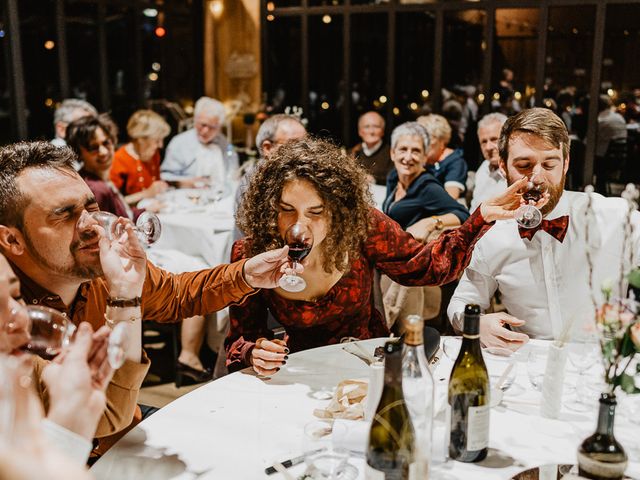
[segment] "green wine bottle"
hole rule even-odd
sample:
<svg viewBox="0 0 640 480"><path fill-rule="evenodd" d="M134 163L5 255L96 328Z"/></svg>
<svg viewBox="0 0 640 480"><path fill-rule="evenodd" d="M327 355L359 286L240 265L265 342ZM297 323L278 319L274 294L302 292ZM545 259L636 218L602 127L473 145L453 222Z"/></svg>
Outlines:
<svg viewBox="0 0 640 480"><path fill-rule="evenodd" d="M475 462L483 460L487 456L489 435L489 419L490 413L489 398L490 390L488 373L482 355L479 338L479 325L480 309L478 305L466 305L464 315L463 340L461 348L452 370L448 388L448 400L451 411L451 426L450 433L449 454L452 459L464 462Z"/></svg>
<svg viewBox="0 0 640 480"><path fill-rule="evenodd" d="M402 384L402 341L385 343L385 361L384 384L381 398L375 413L370 430L366 455L365 474L365 480L410 480L411 469L414 469L415 442L414 431L404 398Z"/></svg>

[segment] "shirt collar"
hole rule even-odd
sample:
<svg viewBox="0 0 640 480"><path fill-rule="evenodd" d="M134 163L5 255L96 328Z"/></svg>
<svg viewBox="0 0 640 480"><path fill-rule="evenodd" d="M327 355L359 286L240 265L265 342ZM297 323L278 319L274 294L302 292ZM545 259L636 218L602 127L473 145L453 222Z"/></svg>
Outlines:
<svg viewBox="0 0 640 480"><path fill-rule="evenodd" d="M379 142L375 144L372 148L368 148L365 142L362 142L362 149L363 153L367 156L370 156L376 153L381 147L383 143L382 139Z"/></svg>
<svg viewBox="0 0 640 480"><path fill-rule="evenodd" d="M551 212L550 212L543 218L550 220L569 214L570 210L569 205L570 201L567 194L566 196L566 191L563 190L563 193L558 203Z"/></svg>
<svg viewBox="0 0 640 480"><path fill-rule="evenodd" d="M64 313L69 311L73 311L78 304L86 302L87 295L91 281L81 283L75 298L70 306L66 306L58 295L51 292L34 281L13 263L9 261L11 267L14 272L20 281L20 290L26 304L35 305L40 305L56 309Z"/></svg>

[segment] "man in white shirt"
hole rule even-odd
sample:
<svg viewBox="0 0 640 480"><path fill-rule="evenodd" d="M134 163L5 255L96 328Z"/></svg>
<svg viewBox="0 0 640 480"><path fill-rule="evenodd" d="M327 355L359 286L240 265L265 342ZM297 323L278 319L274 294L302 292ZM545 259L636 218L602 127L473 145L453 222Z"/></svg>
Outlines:
<svg viewBox="0 0 640 480"><path fill-rule="evenodd" d="M473 212L481 202L489 198L492 198L506 190L507 186L506 180L503 175L499 167L500 159L498 149L498 142L500 135L501 128L507 119L506 115L499 113L492 113L484 116L479 122L477 132L481 150L484 160L478 169L475 176L475 185L469 211Z"/></svg>
<svg viewBox="0 0 640 480"><path fill-rule="evenodd" d="M226 115L224 105L217 100L207 97L201 97L196 103L194 109L194 127L174 137L167 146L165 158L161 166L161 178L166 181L177 181L181 187L193 187L204 181L211 182L225 183L231 174L239 168L239 159L232 145L228 143L225 137L221 132L221 127Z"/></svg>
<svg viewBox="0 0 640 480"><path fill-rule="evenodd" d="M589 327L594 316L594 302L602 302L600 287L606 279L614 283L613 296L618 295L617 287L622 264L625 272L638 261L635 256L640 250L640 215L636 210L630 215L627 202L619 198L606 198L601 195L564 191L565 177L569 162L569 138L564 122L550 110L534 107L508 119L502 129L499 144L500 164L509 185L524 176L531 177L549 193L548 203L541 208L544 219L539 229L519 229L515 220L498 221L476 244L471 261L449 304L448 314L455 328L460 330L459 315L468 303L478 304L484 309L488 308L493 294L499 289L507 312L488 314L481 317L480 336L482 345L516 350L531 337L547 339L558 338L566 327L576 334ZM630 223L635 227L629 242L625 242L625 227ZM592 289L589 284L589 262L592 266Z"/></svg>

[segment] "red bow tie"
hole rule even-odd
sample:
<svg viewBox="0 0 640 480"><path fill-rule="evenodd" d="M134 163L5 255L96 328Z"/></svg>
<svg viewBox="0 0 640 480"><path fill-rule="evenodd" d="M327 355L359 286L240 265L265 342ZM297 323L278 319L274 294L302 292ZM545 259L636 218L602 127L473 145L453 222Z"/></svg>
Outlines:
<svg viewBox="0 0 640 480"><path fill-rule="evenodd" d="M522 238L528 238L530 241L538 230L543 230L555 238L562 243L567 231L569 222L569 217L565 215L552 220L543 219L540 225L534 228L526 229L528 228L519 227L519 233Z"/></svg>

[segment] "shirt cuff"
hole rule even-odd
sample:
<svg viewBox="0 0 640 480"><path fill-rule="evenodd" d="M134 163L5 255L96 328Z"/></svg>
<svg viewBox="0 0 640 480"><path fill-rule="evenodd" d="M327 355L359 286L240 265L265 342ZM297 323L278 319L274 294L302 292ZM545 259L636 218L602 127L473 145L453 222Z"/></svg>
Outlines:
<svg viewBox="0 0 640 480"><path fill-rule="evenodd" d="M84 466L93 447L91 442L79 435L45 418L41 422L42 429L47 438L49 444L53 445L69 459L73 461L76 465Z"/></svg>
<svg viewBox="0 0 640 480"><path fill-rule="evenodd" d="M150 367L150 361L145 351L143 349L140 363L134 362L130 360L125 360L124 364L116 371L110 383L118 387L128 390L138 390L140 387Z"/></svg>

